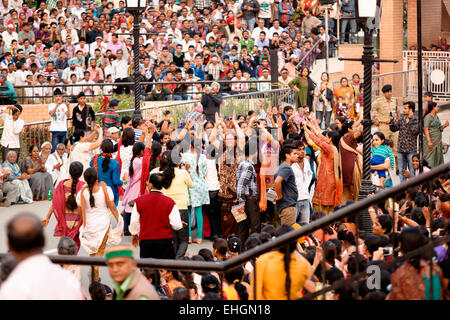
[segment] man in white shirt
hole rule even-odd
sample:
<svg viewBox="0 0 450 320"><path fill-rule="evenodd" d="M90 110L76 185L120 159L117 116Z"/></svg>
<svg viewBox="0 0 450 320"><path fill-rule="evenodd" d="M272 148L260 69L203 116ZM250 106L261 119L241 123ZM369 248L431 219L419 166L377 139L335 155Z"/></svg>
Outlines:
<svg viewBox="0 0 450 320"><path fill-rule="evenodd" d="M182 35L181 31L176 28L176 23L175 21L171 21L170 23L170 27L167 29L166 36L166 40L170 34L171 35L172 35L174 42L177 43L182 40Z"/></svg>
<svg viewBox="0 0 450 320"><path fill-rule="evenodd" d="M116 51L117 57L117 59L113 61L112 66L112 78L114 82L127 82L129 81L128 74L128 70L129 66L128 61L124 56L122 48ZM123 90L127 94L131 93L130 92L130 88L127 86L118 86L115 90L116 94L122 94Z"/></svg>
<svg viewBox="0 0 450 320"><path fill-rule="evenodd" d="M291 167L294 172L295 178L298 193L297 206L296 204L297 214L296 221L302 226L309 223L311 205L310 200L309 186L311 182L313 174L311 168L309 161L305 158L306 152L305 146L302 142L298 141L296 144L296 149L298 158L297 162L293 163Z"/></svg>
<svg viewBox="0 0 450 320"><path fill-rule="evenodd" d="M64 143L67 136L67 117L69 117L69 106L63 100L63 95L60 88L55 89L53 94L54 98L54 102L49 105L48 110L51 118L51 122L49 130L52 135L52 152L54 152L58 143Z"/></svg>
<svg viewBox="0 0 450 320"><path fill-rule="evenodd" d="M273 33L279 33L277 34L281 36L281 35L284 30L285 29L281 27L280 24L279 20L275 20L273 21L273 25L269 30L269 32L268 36L271 41L273 37Z"/></svg>
<svg viewBox="0 0 450 320"><path fill-rule="evenodd" d="M271 89L271 82L259 82L258 85L258 91L270 91ZM270 72L268 68L263 68L262 71L262 76L257 80L266 80L270 81L271 79Z"/></svg>
<svg viewBox="0 0 450 320"><path fill-rule="evenodd" d="M132 243L136 246L139 239L140 253L140 258L146 258L175 259L175 253L173 243L172 245L173 235L172 230L180 230L183 226L179 211L174 201L160 192L164 183L164 179L162 173L155 173L150 175L150 179L147 185L150 193L136 199L132 213L129 227L129 231L132 235Z"/></svg>
<svg viewBox="0 0 450 320"><path fill-rule="evenodd" d="M259 19L258 22L258 27L254 28L251 35L254 41L255 41L259 38L261 30L262 31L264 31L267 36L270 34L269 29L267 29L264 25L264 21L263 19Z"/></svg>
<svg viewBox="0 0 450 320"><path fill-rule="evenodd" d="M45 242L45 238L41 221L34 215L27 213L22 213L10 220L7 226L8 248L18 263L6 281L2 283L0 290L0 300L85 300L80 283L76 277L70 272L62 268L58 265L53 264L47 256L43 254L43 249Z"/></svg>
<svg viewBox="0 0 450 320"><path fill-rule="evenodd" d="M81 68L77 66L76 65L74 60L72 58L69 63L69 67L65 68L62 74L62 80L65 84L69 84L69 82L71 79L71 75L74 74L75 74L77 80L81 80L83 77L83 72Z"/></svg>
<svg viewBox="0 0 450 320"><path fill-rule="evenodd" d="M101 36L97 36L94 42L89 45L89 51L91 56L95 56L95 51L98 47L100 49L102 54L105 54L107 49L107 44L103 42L103 38Z"/></svg>
<svg viewBox="0 0 450 320"><path fill-rule="evenodd" d="M65 144L59 143L56 148L56 151L49 155L45 164L46 171L52 176L54 186L56 187L59 183L61 181L65 179L69 178L68 173L66 167L68 158L65 152Z"/></svg>
<svg viewBox="0 0 450 320"><path fill-rule="evenodd" d="M98 95L100 90L100 86L82 86L82 90L85 94L86 96L90 97ZM90 73L89 71L85 71L84 73L84 77L80 82L79 80L79 84L89 84L91 85L96 83L94 81L90 79Z"/></svg>
<svg viewBox="0 0 450 320"><path fill-rule="evenodd" d="M21 119L19 117L22 111L22 107L19 105L12 106L10 105L5 108L12 110L12 115L7 114L4 108L0 109L0 113L3 120L3 127L4 127L0 143L2 147L2 162L4 162L9 151L15 151L20 156L20 140L19 138L24 126L24 121ZM17 159L19 158L17 155Z"/></svg>
<svg viewBox="0 0 450 320"><path fill-rule="evenodd" d="M18 41L18 35L14 30L15 26L12 24L8 24L5 31L4 30L2 34L5 48L7 48L11 46L12 39Z"/></svg>
<svg viewBox="0 0 450 320"><path fill-rule="evenodd" d="M82 20L81 15L84 12L86 12L86 9L81 6L81 2L80 0L76 0L75 2L75 6L70 8L72 16L75 16L78 20Z"/></svg>

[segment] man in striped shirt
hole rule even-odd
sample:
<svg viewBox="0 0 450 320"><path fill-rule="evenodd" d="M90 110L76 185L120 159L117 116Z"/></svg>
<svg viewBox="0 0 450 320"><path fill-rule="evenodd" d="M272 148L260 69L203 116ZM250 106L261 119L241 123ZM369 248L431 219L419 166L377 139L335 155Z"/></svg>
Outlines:
<svg viewBox="0 0 450 320"><path fill-rule="evenodd" d="M115 127L120 128L120 117L118 113L117 113L119 101L116 99L114 99L109 103L110 109L106 111L102 118L102 123L104 128L109 129L107 128Z"/></svg>
<svg viewBox="0 0 450 320"><path fill-rule="evenodd" d="M236 177L237 181L237 186L236 191L239 204L244 204L244 208L247 218L238 224L237 236L241 239L242 243L245 243L249 235L249 226L252 233L256 232L259 233L261 229L261 223L258 200L258 192L256 172L252 160L250 159L256 152L257 144L251 142L247 142L244 149L245 155L245 160L241 162L238 168Z"/></svg>

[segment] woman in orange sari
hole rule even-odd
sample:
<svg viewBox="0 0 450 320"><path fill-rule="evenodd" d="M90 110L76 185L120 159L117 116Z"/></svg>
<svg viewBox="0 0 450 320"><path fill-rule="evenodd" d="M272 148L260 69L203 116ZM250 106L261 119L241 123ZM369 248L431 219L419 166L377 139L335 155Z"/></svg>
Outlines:
<svg viewBox="0 0 450 320"><path fill-rule="evenodd" d="M338 132L332 131L327 131L322 134L314 118L314 122L307 120L304 128L307 141L311 141L320 148L319 163L317 174L317 179L314 194L312 201L314 211L321 210L328 214L332 212L334 208L340 204L343 190L341 163L339 153L337 148L339 140L339 136Z"/></svg>
<svg viewBox="0 0 450 320"><path fill-rule="evenodd" d="M353 87L349 86L347 77L342 77L340 81L340 86L335 89L334 92L334 99L337 103L339 97L343 97L343 102L347 107L347 117L353 120L355 120L355 99L354 92L355 94Z"/></svg>

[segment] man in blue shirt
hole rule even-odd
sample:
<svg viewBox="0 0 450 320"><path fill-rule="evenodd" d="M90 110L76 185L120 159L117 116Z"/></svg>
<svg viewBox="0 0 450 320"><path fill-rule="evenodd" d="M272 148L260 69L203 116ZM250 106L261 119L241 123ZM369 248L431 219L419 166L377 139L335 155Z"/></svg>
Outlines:
<svg viewBox="0 0 450 320"><path fill-rule="evenodd" d="M195 65L191 66L191 69L193 69L195 78L196 77L199 78L200 81L204 81L205 79L205 72L206 74L204 63L203 65L203 60L200 54L197 54L195 58Z"/></svg>
<svg viewBox="0 0 450 320"><path fill-rule="evenodd" d="M346 30L349 23L350 25L350 30L349 43L356 43L356 33L357 25L355 17L355 4L354 0L343 0L341 9L342 11L342 18L340 41L342 44L345 40L345 38ZM352 19L345 19L347 18L354 18Z"/></svg>

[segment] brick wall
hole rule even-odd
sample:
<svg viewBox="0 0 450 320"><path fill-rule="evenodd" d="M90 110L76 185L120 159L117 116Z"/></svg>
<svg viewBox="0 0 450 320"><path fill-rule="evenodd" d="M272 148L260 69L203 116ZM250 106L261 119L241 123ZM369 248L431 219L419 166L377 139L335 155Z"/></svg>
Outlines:
<svg viewBox="0 0 450 320"><path fill-rule="evenodd" d="M344 64L345 64L344 68L345 72L342 72L330 74L330 81L332 82L339 81L343 77L351 78L353 74L358 73L363 80L364 69L363 71L363 66L361 62L353 61L345 61ZM341 44L339 47L339 56L347 58L361 58L363 53L363 45L359 44Z"/></svg>
<svg viewBox="0 0 450 320"><path fill-rule="evenodd" d="M395 0L384 0L383 3L382 14L380 28L380 59L397 59L399 63L380 63L380 74L395 72L403 70L402 59L403 41L404 37L403 32L403 1ZM400 95L400 92L393 92L394 96ZM394 80L394 78L385 80L392 83Z"/></svg>
<svg viewBox="0 0 450 320"><path fill-rule="evenodd" d="M443 25L448 25L449 21L442 21L443 10L447 10L442 5L442 0L422 0L422 45L428 47L432 44L438 44ZM408 0L408 32L407 36L408 44L408 48L417 45L417 0ZM383 12L384 10L384 1L383 3Z"/></svg>

